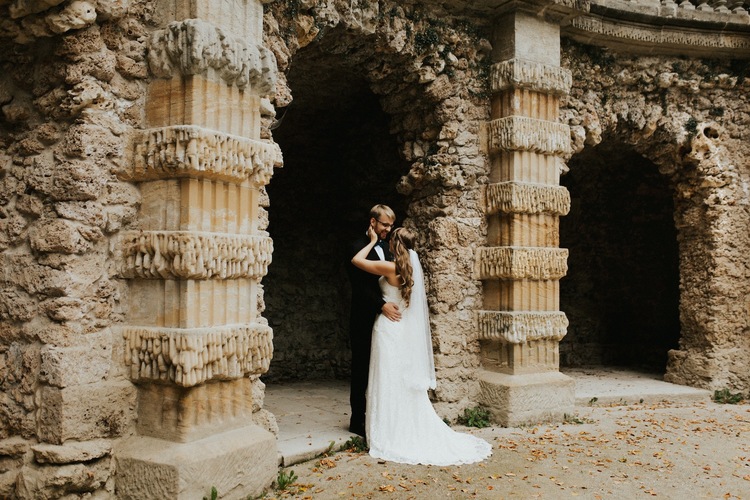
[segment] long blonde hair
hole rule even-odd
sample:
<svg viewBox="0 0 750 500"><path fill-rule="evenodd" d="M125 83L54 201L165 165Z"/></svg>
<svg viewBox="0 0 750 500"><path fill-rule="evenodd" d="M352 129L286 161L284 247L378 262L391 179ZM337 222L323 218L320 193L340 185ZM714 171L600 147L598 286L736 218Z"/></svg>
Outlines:
<svg viewBox="0 0 750 500"><path fill-rule="evenodd" d="M400 277L402 281L401 294L407 307L410 301L411 293L414 284L413 275L413 271L409 250L413 249L415 237L413 233L402 227L393 230L390 238L394 260L396 268L396 272Z"/></svg>

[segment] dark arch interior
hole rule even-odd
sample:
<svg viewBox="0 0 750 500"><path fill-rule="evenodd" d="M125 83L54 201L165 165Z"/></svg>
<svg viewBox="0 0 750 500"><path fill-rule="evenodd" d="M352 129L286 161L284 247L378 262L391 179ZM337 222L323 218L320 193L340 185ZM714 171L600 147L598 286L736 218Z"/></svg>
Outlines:
<svg viewBox="0 0 750 500"><path fill-rule="evenodd" d="M394 190L399 178L408 170L399 157L397 140L389 134L389 117L382 111L377 96L371 92L360 68L348 66L343 56L326 54L317 43L300 51L293 60L288 79L294 100L285 110L277 110L278 127L273 130L274 140L280 145L284 158L284 167L276 171L268 189L270 201L268 230L274 242L273 262L264 281L266 309L264 314L274 331L274 357L269 371L263 378L268 381L348 377L350 355L348 342L349 287L344 266L349 242L366 230L369 210L375 203L386 203L394 209L400 222L404 218L405 200Z"/></svg>
<svg viewBox="0 0 750 500"><path fill-rule="evenodd" d="M570 367L593 365L619 366L661 373L665 371L668 349L677 348L680 334L679 311L679 270L676 231L673 219L674 206L668 180L659 173L656 166L626 145L610 142L583 151L569 161L570 172L562 177L561 182L571 192L571 212L560 220L560 246L569 249L568 274L560 283L560 309L566 313L570 323L567 335L560 344L561 366Z"/></svg>

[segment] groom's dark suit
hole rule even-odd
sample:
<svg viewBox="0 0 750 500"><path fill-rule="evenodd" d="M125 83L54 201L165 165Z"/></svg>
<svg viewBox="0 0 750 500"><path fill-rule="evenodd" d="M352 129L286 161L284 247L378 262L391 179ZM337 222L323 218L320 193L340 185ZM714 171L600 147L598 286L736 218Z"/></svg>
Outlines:
<svg viewBox="0 0 750 500"><path fill-rule="evenodd" d="M369 369L371 340L374 321L385 303L378 282L379 277L361 270L351 263L351 258L370 242L369 238L365 234L359 239L351 244L349 255L350 260L347 266L352 292L350 320L350 342L352 352L350 402L352 412L350 422L350 431L364 436L365 424L366 393ZM367 256L367 260L381 260L374 247ZM387 243L381 245L386 260L392 260Z"/></svg>

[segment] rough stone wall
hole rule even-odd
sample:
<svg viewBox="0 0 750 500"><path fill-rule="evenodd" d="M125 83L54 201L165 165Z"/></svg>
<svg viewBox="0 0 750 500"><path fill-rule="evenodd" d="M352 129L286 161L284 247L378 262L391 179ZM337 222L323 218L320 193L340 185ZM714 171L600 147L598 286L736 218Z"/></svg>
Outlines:
<svg viewBox="0 0 750 500"><path fill-rule="evenodd" d="M673 382L714 389L727 387L746 391L750 385L750 372L748 363L750 315L750 251L748 179L749 175L747 129L750 117L748 100L747 62L726 60L693 60L683 57L636 57L569 42L563 49L564 65L572 69L574 86L563 108L563 120L571 125L575 153L611 137L630 145L633 149L657 165L661 174L668 177L673 192L680 267L680 312L681 336L679 349L670 351L666 379Z"/></svg>
<svg viewBox="0 0 750 500"><path fill-rule="evenodd" d="M457 20L436 7L428 8L393 2L281 1L268 4L265 22L266 44L275 53L281 73L287 72L300 48L328 37L326 48L365 75L373 92L381 97L382 109L391 116L391 132L401 146L400 154L411 165L397 186L399 192L408 199L407 219L404 224L418 230L420 252L428 278L432 323L439 383L435 396L439 413L451 418L475 401L477 386L473 376L478 364L473 314L481 305L481 284L474 274L475 250L485 242L485 221L480 200L480 185L486 182L488 168L480 147L480 123L488 118L487 71L489 67L489 45L481 34L482 20ZM285 107L294 97L282 76L273 103L278 107ZM275 201L270 199L270 211Z"/></svg>
<svg viewBox="0 0 750 500"><path fill-rule="evenodd" d="M115 177L127 159L129 128L138 124L142 112L143 80L146 76L144 19L150 14L145 2L50 1L46 2L0 2L0 270L0 465L0 498L57 498L70 494L113 493L112 440L134 432L135 388L124 376L122 340L110 327L122 321L125 286L114 278L108 241L135 219L140 196L133 186Z"/></svg>

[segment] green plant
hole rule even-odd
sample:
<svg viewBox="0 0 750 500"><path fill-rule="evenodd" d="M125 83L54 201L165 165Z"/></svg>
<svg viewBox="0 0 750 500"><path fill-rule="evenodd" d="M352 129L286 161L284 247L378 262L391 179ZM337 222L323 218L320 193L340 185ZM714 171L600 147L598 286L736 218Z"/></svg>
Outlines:
<svg viewBox="0 0 750 500"><path fill-rule="evenodd" d="M277 477L276 484L276 488L279 492L285 490L295 482L298 478L292 469L288 474L284 471L280 470Z"/></svg>
<svg viewBox="0 0 750 500"><path fill-rule="evenodd" d="M322 453L318 456L321 456L326 457L332 455L334 452L335 441L331 440L329 444L328 448Z"/></svg>
<svg viewBox="0 0 750 500"><path fill-rule="evenodd" d="M203 496L203 500L217 500L218 496L218 492L216 488L217 487L212 486L210 494L210 497Z"/></svg>
<svg viewBox="0 0 750 500"><path fill-rule="evenodd" d="M593 423L594 421L590 419L586 418L581 418L576 415L570 415L565 413L563 417L563 422L567 424L573 424L580 425L588 423Z"/></svg>
<svg viewBox="0 0 750 500"><path fill-rule="evenodd" d="M692 117L690 117L687 121L685 125L685 130L687 131L690 138L691 139L697 135L697 127L698 123L696 119Z"/></svg>
<svg viewBox="0 0 750 500"><path fill-rule="evenodd" d="M589 400L588 404L591 405L595 404L598 400L598 397L593 397Z"/></svg>
<svg viewBox="0 0 750 500"><path fill-rule="evenodd" d="M741 393L733 393L727 388L719 390L715 390L712 399L714 402L722 404L738 404L743 402L745 398Z"/></svg>
<svg viewBox="0 0 750 500"><path fill-rule="evenodd" d="M481 428L490 426L490 414L487 409L480 406L472 408L468 408L464 410L464 414L457 419L458 423L465 426Z"/></svg>
<svg viewBox="0 0 750 500"><path fill-rule="evenodd" d="M438 31L433 26L428 26L425 30L415 34L414 39L414 44L416 53L419 54L423 53L439 43L440 39Z"/></svg>
<svg viewBox="0 0 750 500"><path fill-rule="evenodd" d="M359 436L353 436L344 444L343 449L347 451L356 453L365 452L369 449L365 440L365 439Z"/></svg>

